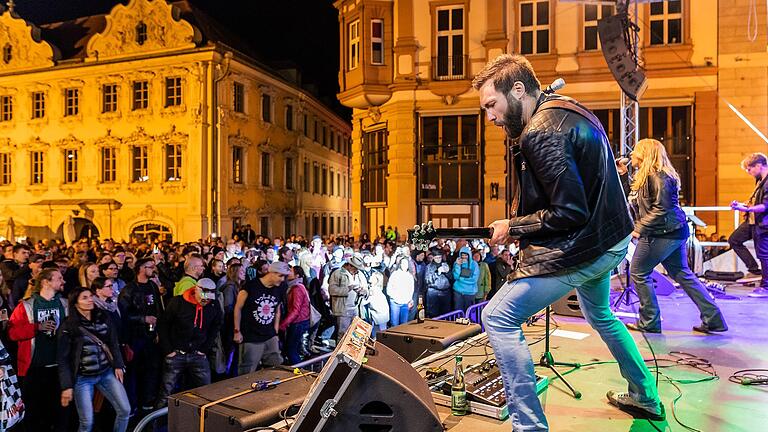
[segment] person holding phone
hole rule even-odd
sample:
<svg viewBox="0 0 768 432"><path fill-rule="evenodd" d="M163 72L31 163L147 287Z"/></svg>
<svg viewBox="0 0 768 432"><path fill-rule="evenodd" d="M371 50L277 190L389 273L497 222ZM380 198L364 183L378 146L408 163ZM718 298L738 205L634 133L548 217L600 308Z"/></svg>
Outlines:
<svg viewBox="0 0 768 432"><path fill-rule="evenodd" d="M453 288L453 296L454 310L465 310L474 304L477 291L477 282L480 276L480 269L478 263L471 259L471 250L467 245L460 248L459 256L453 266L453 277L454 281Z"/></svg>

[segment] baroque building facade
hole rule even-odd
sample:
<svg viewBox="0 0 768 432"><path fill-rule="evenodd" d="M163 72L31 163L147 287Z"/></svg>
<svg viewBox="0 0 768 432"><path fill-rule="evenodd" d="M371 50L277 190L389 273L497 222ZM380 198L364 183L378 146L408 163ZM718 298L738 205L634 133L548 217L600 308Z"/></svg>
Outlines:
<svg viewBox="0 0 768 432"><path fill-rule="evenodd" d="M166 238L184 242L215 235L229 237L236 225L251 224L256 232L271 236L297 234L331 234L347 232L351 224L349 179L350 125L285 75L265 67L217 23L186 1L132 0L126 5L118 3L108 14L83 17L71 21L34 25L15 13L12 6L0 15L0 230L0 235L34 238L97 236L119 239Z"/></svg>
<svg viewBox="0 0 768 432"><path fill-rule="evenodd" d="M470 81L488 61L503 53L522 53L531 61L544 87L561 76L568 84L560 92L589 106L602 121L612 143L618 148L620 133L620 90L604 60L597 31L597 20L616 12L611 2L584 0L338 0L341 54L338 99L353 110L352 157L353 233L377 233L382 225L403 229L431 220L438 226L485 226L495 220L507 217L509 204L507 142L502 131L486 121ZM733 199L746 199L752 190L751 180L737 166L746 153L766 150L766 146L723 102L724 89L739 110L746 110L762 131L768 126L765 98L766 63L742 61L746 58L765 58L765 35L760 34L756 43L747 41L738 23L745 23L748 7L733 8L715 0L666 0L662 2L638 2L639 48L649 87L640 100L639 135L662 140L682 178L681 202L691 206L727 205ZM723 222L723 230L731 230L733 216L725 212L702 216L707 222ZM737 96L738 90L759 77L760 87ZM758 7L758 16L765 16L765 5Z"/></svg>

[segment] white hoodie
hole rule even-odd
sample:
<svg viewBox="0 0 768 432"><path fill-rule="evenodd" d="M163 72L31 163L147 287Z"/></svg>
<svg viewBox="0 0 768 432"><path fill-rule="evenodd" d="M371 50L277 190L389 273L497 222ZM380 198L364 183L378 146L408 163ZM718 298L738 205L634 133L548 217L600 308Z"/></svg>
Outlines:
<svg viewBox="0 0 768 432"><path fill-rule="evenodd" d="M414 278L409 272L397 269L399 270L394 271L389 278L387 285L387 295L389 296L390 300L398 304L408 304L412 299L414 288Z"/></svg>

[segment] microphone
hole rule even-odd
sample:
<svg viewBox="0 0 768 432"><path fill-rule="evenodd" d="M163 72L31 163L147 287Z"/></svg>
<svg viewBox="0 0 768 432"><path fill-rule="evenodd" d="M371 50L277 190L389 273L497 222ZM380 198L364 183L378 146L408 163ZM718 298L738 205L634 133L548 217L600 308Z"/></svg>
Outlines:
<svg viewBox="0 0 768 432"><path fill-rule="evenodd" d="M542 91L546 94L551 94L563 88L566 84L563 78L558 78L554 81Z"/></svg>

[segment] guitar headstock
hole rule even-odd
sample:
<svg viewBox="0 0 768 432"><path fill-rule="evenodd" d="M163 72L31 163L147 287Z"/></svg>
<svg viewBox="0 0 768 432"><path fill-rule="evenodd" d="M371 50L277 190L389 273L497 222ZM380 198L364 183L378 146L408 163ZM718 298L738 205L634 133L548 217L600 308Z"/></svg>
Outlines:
<svg viewBox="0 0 768 432"><path fill-rule="evenodd" d="M407 242L414 245L417 250L427 251L432 241L437 237L435 229L431 221L420 225L415 225L414 228L407 231L408 235Z"/></svg>

